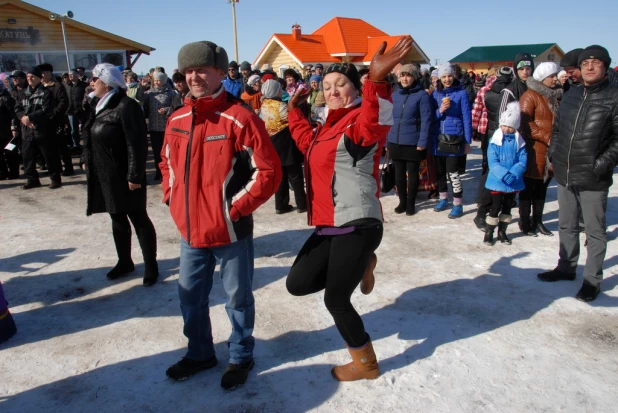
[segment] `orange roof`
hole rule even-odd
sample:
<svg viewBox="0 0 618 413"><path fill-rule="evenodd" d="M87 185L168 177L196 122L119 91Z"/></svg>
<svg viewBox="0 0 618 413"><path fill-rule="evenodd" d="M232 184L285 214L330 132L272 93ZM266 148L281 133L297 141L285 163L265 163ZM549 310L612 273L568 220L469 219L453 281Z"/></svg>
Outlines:
<svg viewBox="0 0 618 413"><path fill-rule="evenodd" d="M292 55L300 64L322 62L320 63L340 62L343 56L348 56L352 62L369 62L383 41L387 41L387 50L394 46L401 36L391 36L360 19L352 18L335 17L311 34L301 34L299 38L291 34L274 34L254 61L258 63L268 50L273 42L277 42ZM414 43L414 47L409 56L414 61L429 61L418 45ZM299 26L292 29L301 30Z"/></svg>
<svg viewBox="0 0 618 413"><path fill-rule="evenodd" d="M323 62L336 61L336 59L329 54L322 35L304 35L298 40L294 39L291 34L275 34L274 37L276 37L282 45L290 51L296 58L302 62Z"/></svg>
<svg viewBox="0 0 618 413"><path fill-rule="evenodd" d="M330 54L336 54L367 53L368 37L388 36L386 33L360 19L350 18L335 17L314 32L313 35L322 35L326 40L327 49Z"/></svg>

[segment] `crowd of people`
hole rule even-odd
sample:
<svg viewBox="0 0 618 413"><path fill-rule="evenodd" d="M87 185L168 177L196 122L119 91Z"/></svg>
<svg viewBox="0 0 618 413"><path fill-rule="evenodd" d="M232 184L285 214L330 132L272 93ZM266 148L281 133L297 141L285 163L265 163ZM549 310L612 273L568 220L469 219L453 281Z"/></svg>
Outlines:
<svg viewBox="0 0 618 413"><path fill-rule="evenodd" d="M285 70L280 78L268 64L258 68L247 63L229 62L226 51L211 41L188 43L178 53L178 67L170 80L161 66L153 69L140 80L136 74L108 64L97 64L88 80L81 69L55 80L52 65L45 64L3 77L0 99L1 179L19 177L20 157L24 167L25 189L41 186L37 170L47 167L52 189L61 187L61 176L74 174L71 154L81 153L79 166L87 172L87 214L109 213L119 262L106 276L112 281L133 272L130 221L135 229L145 261L144 286L154 285L158 278L156 230L146 211L148 135L155 162L153 181L160 181L164 200L180 233L180 270L178 288L188 350L184 358L167 370L168 377L180 381L217 364L209 315L208 301L216 263L228 298L226 309L233 330L228 342L229 362L220 385L229 390L244 384L253 365L255 307L252 288L254 266L252 213L274 194L276 214L307 213L309 225L317 227L301 249L286 279L287 291L296 297L324 291L324 302L349 350L352 362L332 369L332 376L340 382L376 378L381 373L369 334L350 300L358 285L363 294L371 293L375 284L376 251L383 237L383 214L380 201L381 183L391 179L399 200L395 214L415 215L419 185L436 201L434 212L450 211L447 218L457 219L463 216L463 188L461 179L473 141L481 141L482 163L474 222L484 233L483 243L494 246L494 231L502 244L511 244L507 231L515 206L519 209L519 228L525 236L554 235L543 223L544 204L550 179L558 183L560 243L558 266L537 276L542 281L574 280L580 250L579 233L585 230L588 251L583 284L576 298L592 302L600 292L607 241L605 216L609 189L618 157L618 81L607 50L596 45L568 52L560 63L536 63L525 51L515 56L513 67L499 65L479 74L463 72L457 65L444 64L428 69L400 62L412 49L412 39L407 35L387 51L385 42L365 69L345 62ZM381 168L385 151L394 168ZM296 207L290 204L290 187Z"/></svg>

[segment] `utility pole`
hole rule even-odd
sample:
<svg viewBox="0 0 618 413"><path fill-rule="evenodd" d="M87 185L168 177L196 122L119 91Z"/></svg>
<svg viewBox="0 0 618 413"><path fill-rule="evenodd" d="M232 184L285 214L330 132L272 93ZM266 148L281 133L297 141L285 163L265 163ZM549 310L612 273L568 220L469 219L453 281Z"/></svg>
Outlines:
<svg viewBox="0 0 618 413"><path fill-rule="evenodd" d="M228 0L228 2L232 4L233 29L234 34L234 38L235 58L236 62L239 62L238 46L237 37L236 13L235 7L235 3L240 1L238 0Z"/></svg>

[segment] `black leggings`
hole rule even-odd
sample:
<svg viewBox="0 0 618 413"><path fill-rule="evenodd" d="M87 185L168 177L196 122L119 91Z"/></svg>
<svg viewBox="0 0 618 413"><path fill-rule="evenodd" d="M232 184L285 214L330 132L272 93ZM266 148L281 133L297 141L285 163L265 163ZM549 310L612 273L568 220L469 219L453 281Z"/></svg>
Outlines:
<svg viewBox="0 0 618 413"><path fill-rule="evenodd" d="M124 262L131 261L131 227L129 223L129 218L135 229L142 252L145 263L150 263L156 260L157 247L156 234L155 229L145 209L144 210L134 211L127 213L110 213L112 224L113 235L116 246L119 261Z"/></svg>
<svg viewBox="0 0 618 413"><path fill-rule="evenodd" d="M412 200L415 199L418 191L419 181L419 173L420 161L415 161L397 160L393 159L393 164L395 168L395 182L397 187L398 195L400 199L408 198ZM407 179L407 185L405 184Z"/></svg>
<svg viewBox="0 0 618 413"><path fill-rule="evenodd" d="M460 156L435 156L434 158L436 167L438 191L444 193L448 191L447 180L447 174L451 181L454 198L463 198L463 189L458 170L460 167Z"/></svg>
<svg viewBox="0 0 618 413"><path fill-rule="evenodd" d="M288 275L286 284L289 292L296 296L302 296L318 292L325 289L324 299L326 307L333 317L338 330L348 346L356 348L361 347L366 344L368 340L362 320L352 305L350 299L354 291L360 282L368 265L372 254L380 244L383 233L383 226L381 222L369 227L357 230L349 234L330 236L312 234L300 251Z"/></svg>
<svg viewBox="0 0 618 413"><path fill-rule="evenodd" d="M492 201L491 209L488 215L493 218L498 218L499 214L510 215L513 201L515 199L516 193L492 193Z"/></svg>

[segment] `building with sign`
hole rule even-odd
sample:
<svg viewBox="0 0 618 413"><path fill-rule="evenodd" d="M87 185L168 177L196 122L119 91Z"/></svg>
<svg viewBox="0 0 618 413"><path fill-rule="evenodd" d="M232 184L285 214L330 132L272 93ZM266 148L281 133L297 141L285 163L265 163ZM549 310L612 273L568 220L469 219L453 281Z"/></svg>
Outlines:
<svg viewBox="0 0 618 413"><path fill-rule="evenodd" d="M512 45L504 46L494 46L472 47L449 61L452 64L459 64L463 70L486 73L488 69L495 65L505 66L512 66L515 56L519 53L529 53L533 58L536 65L542 62L554 62L559 63L565 53L562 50L558 45L554 43L548 44Z"/></svg>
<svg viewBox="0 0 618 413"><path fill-rule="evenodd" d="M360 19L353 18L335 17L311 34L303 34L298 24L293 25L291 34L273 34L253 63L261 67L264 64L270 64L277 73L282 73L285 69L294 67L302 69L307 65L320 63L327 65L334 63L349 62L355 63L360 66L369 64L373 56L383 41L387 41L387 48L394 46L401 36L391 36L377 28ZM402 62L406 63L416 62L429 64L429 59L417 43L413 41L413 48Z"/></svg>
<svg viewBox="0 0 618 413"><path fill-rule="evenodd" d="M68 70L61 19L64 21L70 69L82 66L89 72L96 64L104 62L123 67L130 68L142 54L149 54L156 49L79 22L19 0L0 0L0 72L9 72L15 70L23 70L45 62L53 65L56 72L60 73Z"/></svg>

